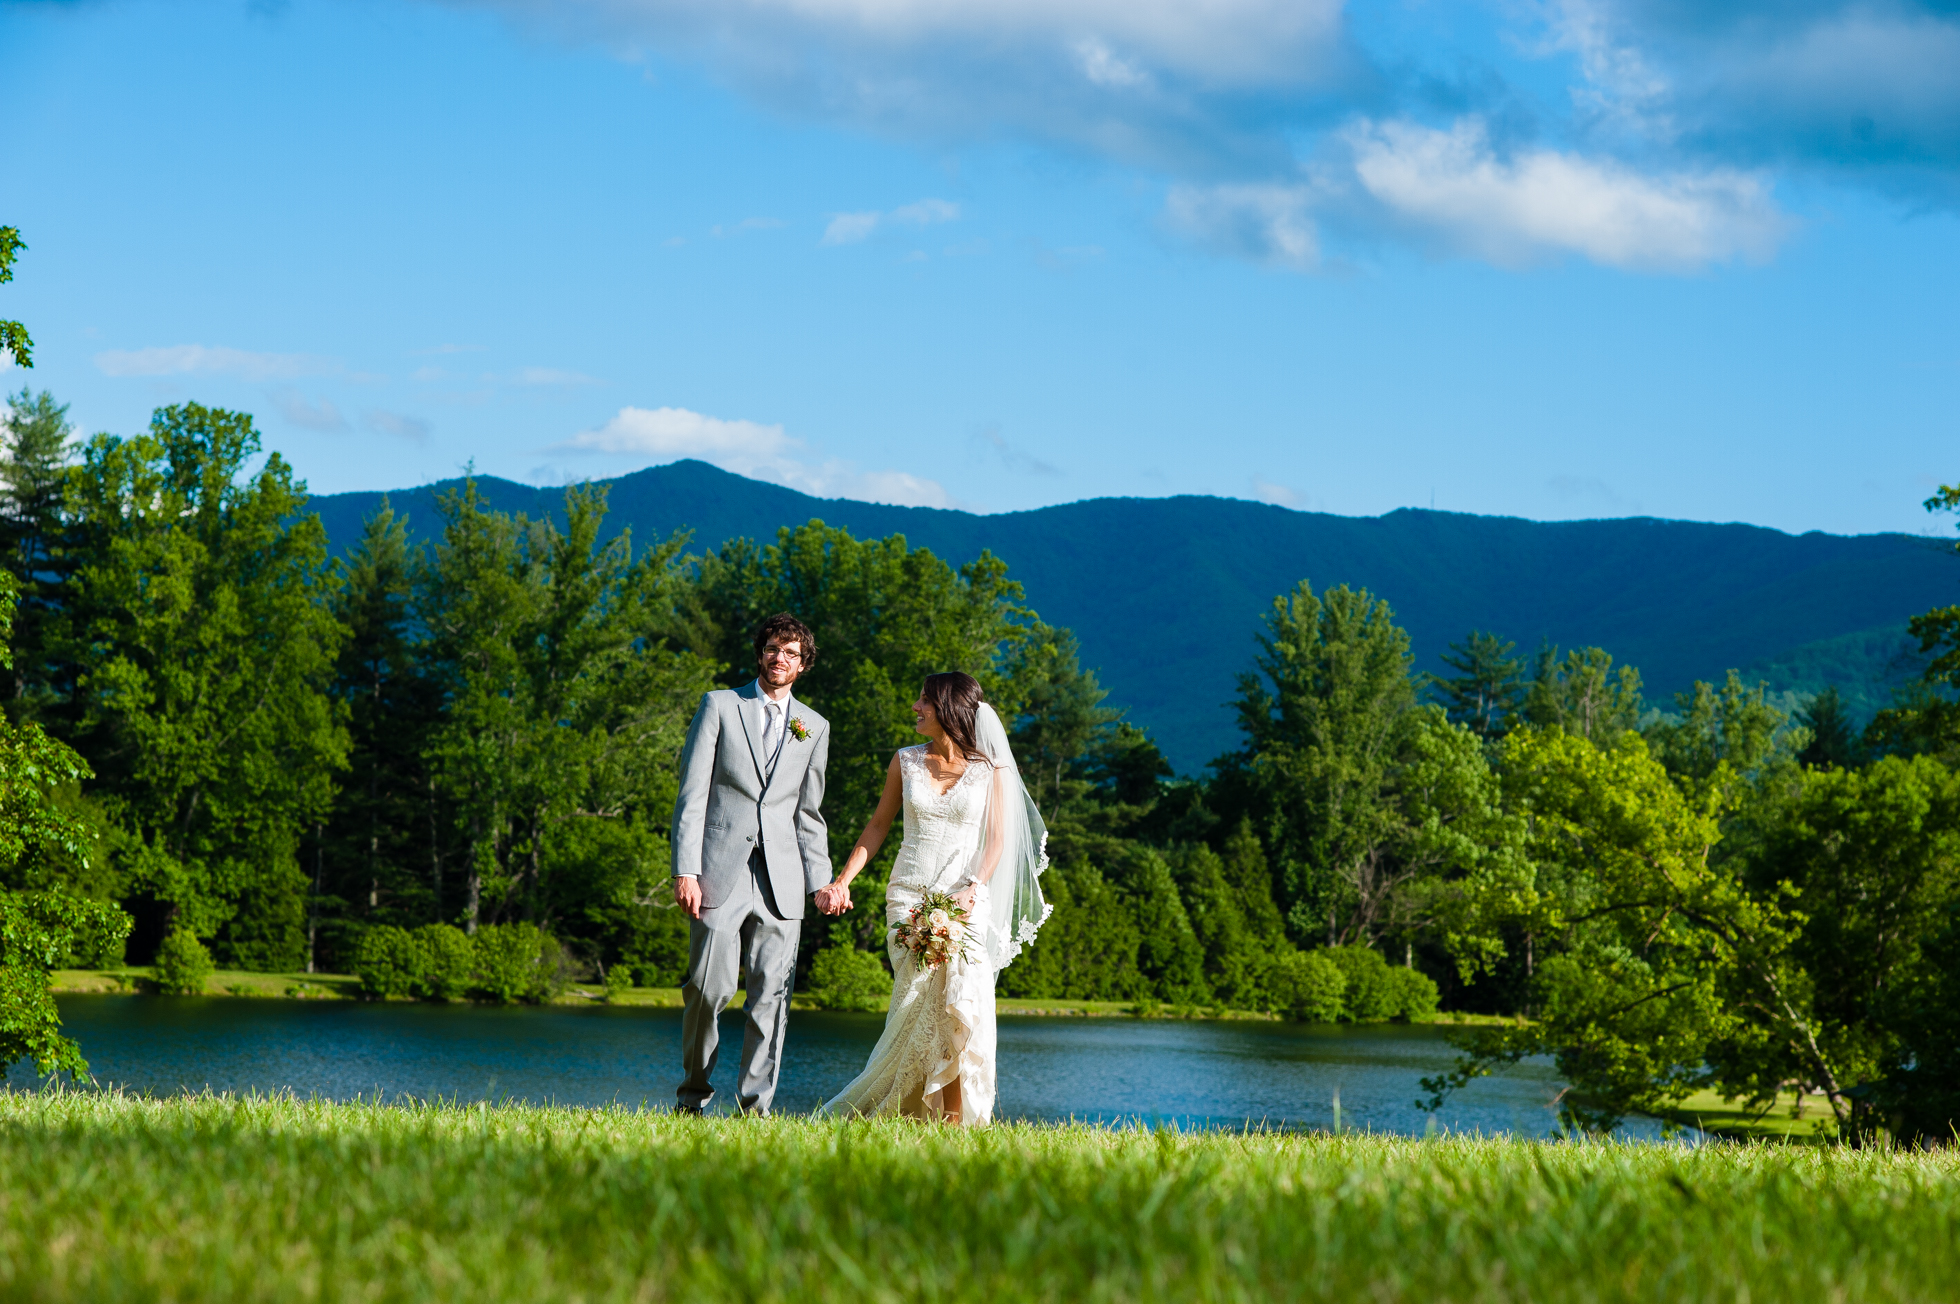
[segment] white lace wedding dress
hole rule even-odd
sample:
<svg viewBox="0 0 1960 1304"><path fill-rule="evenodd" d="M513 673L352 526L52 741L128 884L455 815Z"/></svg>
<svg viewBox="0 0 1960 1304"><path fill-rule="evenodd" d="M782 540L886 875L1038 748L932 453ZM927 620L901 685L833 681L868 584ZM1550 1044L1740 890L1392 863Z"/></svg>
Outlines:
<svg viewBox="0 0 1960 1304"><path fill-rule="evenodd" d="M995 950L983 941L970 947L971 957L920 970L911 952L887 940L895 981L886 1026L863 1072L822 1108L826 1112L945 1118L944 1093L948 1085L958 1082L958 1123L971 1126L990 1122L996 1094ZM974 760L942 795L925 766L925 744L900 750L904 835L887 890L887 925L902 921L927 891L954 893L980 870L984 823L996 768L986 761ZM990 920L989 885L977 883L972 919Z"/></svg>

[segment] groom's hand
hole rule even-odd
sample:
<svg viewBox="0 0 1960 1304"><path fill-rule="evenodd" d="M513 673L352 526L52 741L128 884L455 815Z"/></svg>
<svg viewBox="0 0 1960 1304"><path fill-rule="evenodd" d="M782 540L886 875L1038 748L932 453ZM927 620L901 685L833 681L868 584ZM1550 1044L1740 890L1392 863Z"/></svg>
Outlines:
<svg viewBox="0 0 1960 1304"><path fill-rule="evenodd" d="M840 914L849 909L851 902L847 885L840 882L833 882L818 889L813 895L816 904L821 912L832 915Z"/></svg>
<svg viewBox="0 0 1960 1304"><path fill-rule="evenodd" d="M674 880L674 893L676 901L693 919L699 919L702 907L702 895L698 878L693 876L680 876Z"/></svg>

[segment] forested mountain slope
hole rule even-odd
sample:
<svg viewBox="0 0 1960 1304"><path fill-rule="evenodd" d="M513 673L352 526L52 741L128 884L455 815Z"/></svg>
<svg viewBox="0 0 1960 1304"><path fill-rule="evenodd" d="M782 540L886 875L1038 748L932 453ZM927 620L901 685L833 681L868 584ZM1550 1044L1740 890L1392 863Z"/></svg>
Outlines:
<svg viewBox="0 0 1960 1304"><path fill-rule="evenodd" d="M1194 772L1236 741L1228 701L1253 652L1253 634L1270 600L1299 580L1366 587L1388 600L1413 638L1420 668L1441 671L1438 654L1474 627L1497 632L1529 653L1543 640L1566 647L1597 645L1639 668L1654 700L1735 666L1767 678L1773 689L1810 691L1834 681L1856 701L1876 703L1902 646L1901 627L1916 612L1960 598L1960 561L1940 542L1898 534L1849 537L1642 518L1546 523L1415 509L1357 519L1219 498L1098 499L1029 511L991 515L820 499L685 460L610 481L611 526L630 526L642 542L691 528L697 550L740 535L769 541L779 527L818 518L862 537L900 533L957 564L988 548L1006 560L1044 620L1076 630L1085 656L1133 721L1149 729L1181 771ZM351 545L381 493L346 493L313 499L336 546ZM479 484L492 507L537 515L555 508L563 493L485 477ZM390 494L418 535L433 527L438 484Z"/></svg>

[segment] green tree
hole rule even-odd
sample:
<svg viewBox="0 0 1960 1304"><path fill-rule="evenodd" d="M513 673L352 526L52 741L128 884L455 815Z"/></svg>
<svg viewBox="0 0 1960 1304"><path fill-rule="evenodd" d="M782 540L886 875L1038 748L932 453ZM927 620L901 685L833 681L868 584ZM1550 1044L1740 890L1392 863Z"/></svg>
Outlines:
<svg viewBox="0 0 1960 1304"><path fill-rule="evenodd" d="M1914 995L1955 985L1936 941L1960 907L1960 777L1932 758L1887 757L1862 770L1811 771L1789 816L1770 832L1749 871L1757 893L1786 901L1798 923L1776 984L1743 974L1731 999L1750 1017L1747 1030L1714 1056L1725 1089L1765 1103L1789 1080L1824 1094L1845 1137L1861 1141L1884 1123L1885 1081L1909 1082L1915 1047L1937 1054L1935 1040L1912 1036ZM1894 1105L1910 1108L1913 1093L1894 1093Z"/></svg>
<svg viewBox="0 0 1960 1304"><path fill-rule="evenodd" d="M654 883L666 876L665 824L675 798L677 753L699 696L713 683L711 662L670 646L659 630L672 608L678 538L634 556L629 532L603 542L604 490L574 487L564 497L565 526L490 511L472 480L440 501L444 531L420 588L416 613L431 642L428 653L443 692L444 712L426 751L468 846L459 905L466 931L489 921L538 920L555 929L596 892L622 893L652 909ZM615 877L610 885L595 883L595 868ZM625 833L593 832L602 823Z"/></svg>
<svg viewBox="0 0 1960 1304"><path fill-rule="evenodd" d="M23 323L11 320L0 320L0 349L8 353L15 364L25 369L33 367L31 338ZM12 267L18 253L26 248L16 227L4 226L0 228L0 284L11 282L14 278Z"/></svg>
<svg viewBox="0 0 1960 1304"><path fill-rule="evenodd" d="M57 794L90 775L82 757L32 723L0 722L0 862L6 885L0 888L0 1067L31 1056L39 1072L86 1073L87 1065L74 1042L61 1034L58 1011L49 990L49 970L74 956L96 963L120 954L131 920L112 904L79 896L58 881L22 890L23 862L45 859L52 850L71 860L85 859L90 850L90 833L62 804ZM10 660L14 594L12 577L0 571L0 668Z"/></svg>
<svg viewBox="0 0 1960 1304"><path fill-rule="evenodd" d="M460 915L462 848L457 844L455 812L438 785L429 752L443 709L439 677L428 663L429 644L420 635L414 604L422 558L410 545L406 519L384 502L365 523L361 538L342 563L342 582L333 599L333 610L344 631L333 684L334 698L346 706L350 760L332 813L311 847L312 892L309 905L309 960L348 954L359 929L373 922L405 927L427 920L445 921Z"/></svg>
<svg viewBox="0 0 1960 1304"><path fill-rule="evenodd" d="M1878 750L1904 754L1935 754L1952 762L1960 757L1960 604L1946 604L1911 618L1908 632L1919 640L1921 654L1929 658L1917 682L1903 692L1897 705L1879 712L1868 727L1865 740ZM1930 512L1960 512L1960 485L1944 485L1922 505Z"/></svg>
<svg viewBox="0 0 1960 1304"><path fill-rule="evenodd" d="M1392 794L1394 778L1416 721L1408 637L1394 622L1387 603L1341 585L1318 597L1304 580L1267 613L1254 672L1240 675L1237 708L1245 747L1219 763L1221 782L1240 791L1279 867L1278 881L1290 933L1298 940L1321 934L1332 944L1367 930L1372 922L1362 911L1365 881L1403 825Z"/></svg>
<svg viewBox="0 0 1960 1304"><path fill-rule="evenodd" d="M1835 686L1830 686L1813 695L1796 713L1794 720L1809 733L1809 739L1797 755L1798 762L1808 767L1854 768L1865 761L1865 752L1859 730L1854 725L1848 706Z"/></svg>
<svg viewBox="0 0 1960 1304"><path fill-rule="evenodd" d="M1624 665L1614 672L1612 656L1597 646L1571 651L1561 661L1557 648L1546 646L1539 654L1522 712L1524 721L1540 727L1557 727L1606 746L1620 733L1637 727L1644 710L1638 671Z"/></svg>
<svg viewBox="0 0 1960 1304"><path fill-rule="evenodd" d="M1458 674L1449 678L1429 677L1431 697L1444 708L1450 720L1485 738L1500 738L1523 705L1526 690L1521 678L1524 661L1515 654L1515 644L1481 630L1473 630L1465 640L1452 644L1441 660Z"/></svg>
<svg viewBox="0 0 1960 1304"><path fill-rule="evenodd" d="M127 439L101 434L90 440L69 487L77 556L65 636L82 708L78 744L94 760L105 805L122 831L123 893L160 909L159 933L177 925L215 940L219 961L241 968L288 970L304 962L306 877L298 867L300 844L331 804L333 772L345 762L346 732L327 690L341 633L325 603L334 583L318 518L303 511L306 492L277 453L248 475L260 442L248 416L191 404L158 410L148 433Z"/></svg>
<svg viewBox="0 0 1960 1304"><path fill-rule="evenodd" d="M1777 923L1762 919L1736 883L1710 871L1707 853L1719 836L1716 791L1693 797L1675 784L1636 733L1623 731L1609 748L1558 728L1518 730L1504 742L1503 772L1508 804L1529 819L1528 853L1537 880L1526 890L1498 894L1492 902L1544 945L1533 978L1536 1022L1527 1026L1481 1030L1468 1039L1473 1052L1452 1075L1425 1081L1434 1107L1451 1090L1498 1063L1549 1052L1574 1090L1560 1102L1564 1117L1581 1127L1610 1128L1629 1112L1660 1109L1708 1083L1707 1052L1737 1026L1726 1000L1734 932Z"/></svg>
<svg viewBox="0 0 1960 1304"><path fill-rule="evenodd" d="M1676 717L1658 721L1644 732L1653 754L1676 778L1703 784L1713 781L1718 771L1729 780L1754 781L1768 765L1794 760L1788 735L1782 732L1786 717L1766 702L1766 685L1746 686L1732 669L1720 691L1698 680L1692 691L1676 694Z"/></svg>
<svg viewBox="0 0 1960 1304"><path fill-rule="evenodd" d="M8 399L0 430L0 563L14 578L20 598L14 625L14 671L8 707L14 718L34 718L59 710L72 685L58 680L51 637L61 604L63 586L74 565L62 545L65 531L64 499L72 449L72 428L66 418L67 409L45 391L35 394L25 388Z"/></svg>

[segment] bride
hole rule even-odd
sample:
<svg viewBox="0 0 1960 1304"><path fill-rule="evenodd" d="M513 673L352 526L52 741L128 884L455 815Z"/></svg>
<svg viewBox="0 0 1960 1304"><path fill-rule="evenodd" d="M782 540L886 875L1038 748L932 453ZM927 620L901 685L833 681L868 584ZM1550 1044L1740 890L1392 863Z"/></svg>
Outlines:
<svg viewBox="0 0 1960 1304"><path fill-rule="evenodd" d="M863 1072L823 1107L821 1112L892 1114L980 1126L991 1119L995 1097L995 977L1034 937L1051 909L1043 900L1037 878L1046 866L1046 827L1022 783L1001 722L972 675L953 672L928 676L912 709L927 743L902 749L893 756L883 794L841 873L837 890L844 891L877 853L902 805L905 835L887 886L888 948L895 979L887 1022ZM967 955L921 970L911 951L892 941L889 926L903 921L926 892L950 893L966 910L972 936Z"/></svg>

